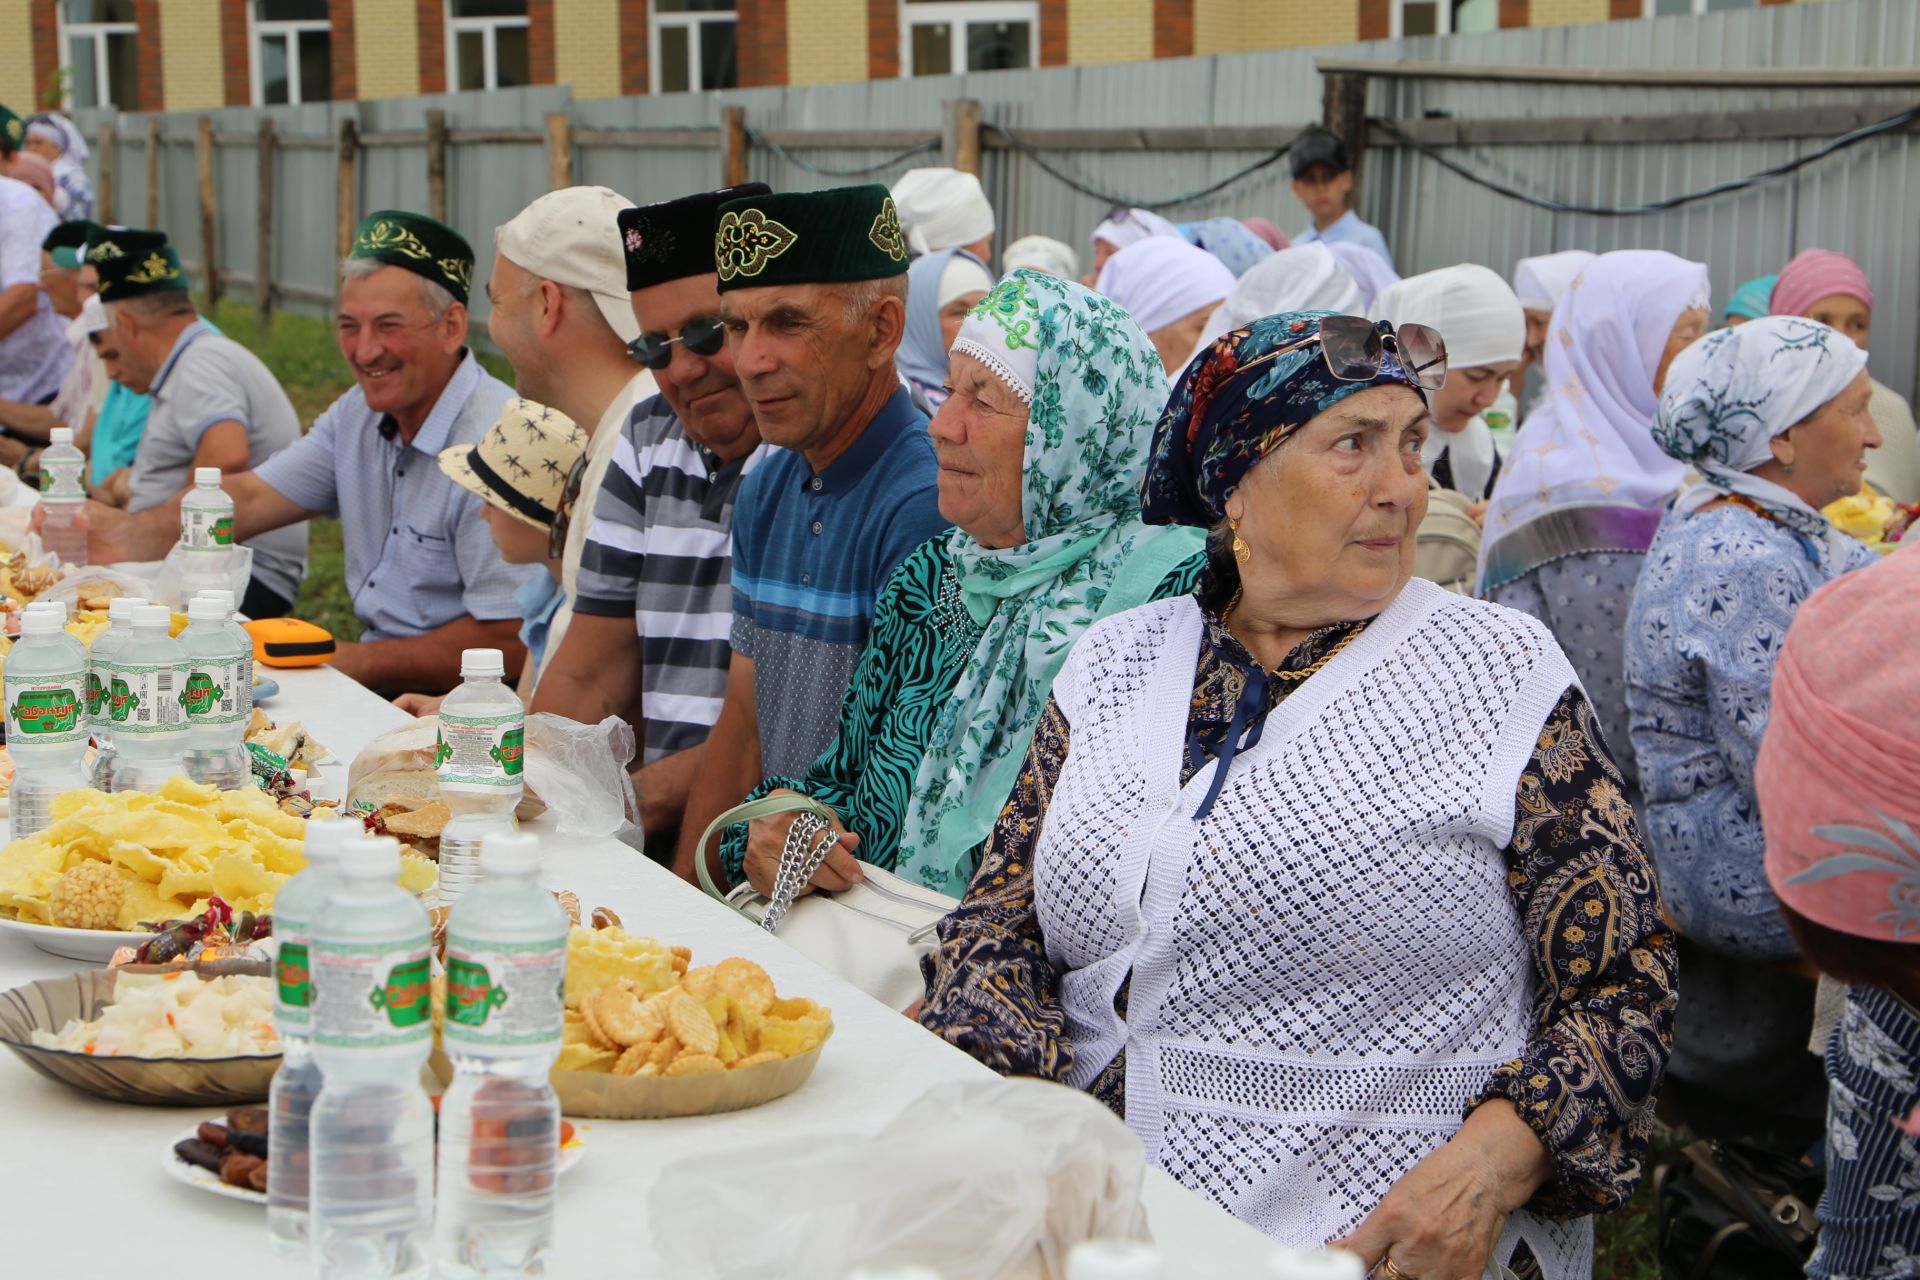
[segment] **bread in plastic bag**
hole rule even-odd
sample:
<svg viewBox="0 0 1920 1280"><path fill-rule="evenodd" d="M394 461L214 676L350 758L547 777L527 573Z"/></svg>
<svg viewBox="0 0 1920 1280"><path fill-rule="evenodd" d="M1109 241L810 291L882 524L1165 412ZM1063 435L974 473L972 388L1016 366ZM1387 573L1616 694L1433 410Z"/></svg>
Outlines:
<svg viewBox="0 0 1920 1280"><path fill-rule="evenodd" d="M945 1280L1064 1280L1067 1253L1075 1243L1094 1238L1149 1239L1140 1196L1146 1162L1140 1142L1111 1111L1081 1091L1033 1079L947 1081L928 1090L875 1136L813 1135L689 1158L664 1167L648 1204L667 1274L679 1280L763 1280L772 1276L841 1277L858 1267L931 1266Z"/></svg>

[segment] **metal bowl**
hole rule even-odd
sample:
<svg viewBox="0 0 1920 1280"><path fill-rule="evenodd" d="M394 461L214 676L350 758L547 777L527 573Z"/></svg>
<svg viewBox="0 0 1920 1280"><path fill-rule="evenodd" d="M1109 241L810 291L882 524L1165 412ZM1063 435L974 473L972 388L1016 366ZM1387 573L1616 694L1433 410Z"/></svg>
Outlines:
<svg viewBox="0 0 1920 1280"><path fill-rule="evenodd" d="M258 1102L267 1099L271 1079L281 1062L280 1054L215 1058L174 1058L104 1057L38 1047L31 1041L34 1030L56 1032L72 1019L91 1020L110 1002L117 971L92 969L65 977L29 983L0 995L0 1042L36 1071L67 1086L116 1102L161 1106L217 1106Z"/></svg>

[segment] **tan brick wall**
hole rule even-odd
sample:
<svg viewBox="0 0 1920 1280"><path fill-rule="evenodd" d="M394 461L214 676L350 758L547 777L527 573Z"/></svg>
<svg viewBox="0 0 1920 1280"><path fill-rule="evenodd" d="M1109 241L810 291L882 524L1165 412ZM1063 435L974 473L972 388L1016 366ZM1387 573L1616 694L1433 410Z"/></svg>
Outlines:
<svg viewBox="0 0 1920 1280"><path fill-rule="evenodd" d="M5 86L5 104L23 117L38 109L40 97L36 81L33 52L32 0L0 0L0 84Z"/></svg>
<svg viewBox="0 0 1920 1280"><path fill-rule="evenodd" d="M554 81L560 84L570 84L577 98L620 96L620 17L618 0L566 0L553 5L555 62Z"/></svg>
<svg viewBox="0 0 1920 1280"><path fill-rule="evenodd" d="M1534 27L1595 22L1609 20L1609 8L1607 0L1530 0L1529 23Z"/></svg>
<svg viewBox="0 0 1920 1280"><path fill-rule="evenodd" d="M355 44L357 89L362 100L409 96L421 93L417 17L413 0L357 0L355 15Z"/></svg>
<svg viewBox="0 0 1920 1280"><path fill-rule="evenodd" d="M161 27L161 49L166 109L170 111L203 109L225 105L225 80L220 31L221 10L219 0L171 0L158 7Z"/></svg>
<svg viewBox="0 0 1920 1280"><path fill-rule="evenodd" d="M868 36L869 5L866 0L787 0L787 82L793 85L823 84L865 80L871 75Z"/></svg>
<svg viewBox="0 0 1920 1280"><path fill-rule="evenodd" d="M1194 0L1194 54L1201 55L1347 43L1358 38L1360 0L1317 0L1310 4L1295 4L1290 0Z"/></svg>
<svg viewBox="0 0 1920 1280"><path fill-rule="evenodd" d="M1070 0L1067 24L1067 57L1070 64L1079 65L1114 63L1151 59L1154 55L1154 0Z"/></svg>

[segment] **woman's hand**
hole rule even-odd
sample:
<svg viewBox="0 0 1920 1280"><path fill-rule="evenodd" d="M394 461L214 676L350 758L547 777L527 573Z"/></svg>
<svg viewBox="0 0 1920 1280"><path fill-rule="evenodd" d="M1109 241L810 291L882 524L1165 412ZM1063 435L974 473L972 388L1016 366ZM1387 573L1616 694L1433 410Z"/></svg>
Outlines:
<svg viewBox="0 0 1920 1280"><path fill-rule="evenodd" d="M1331 1244L1357 1253L1372 1272L1399 1280L1481 1280L1509 1214L1524 1204L1551 1173L1551 1160L1544 1146L1505 1099L1496 1099L1476 1108L1454 1137L1407 1172L1349 1237Z"/></svg>
<svg viewBox="0 0 1920 1280"><path fill-rule="evenodd" d="M399 710L416 717L423 717L438 714L441 705L445 700L445 695L429 695L418 693L404 693L394 700L394 704Z"/></svg>
<svg viewBox="0 0 1920 1280"><path fill-rule="evenodd" d="M799 813L787 813L756 820L749 825L748 843L743 862L745 876L760 893L771 895L777 878L782 853L792 825ZM837 841L809 883L800 890L800 897L817 890L836 892L850 888L863 878L862 864L853 854L860 837L847 831L836 816L829 829L837 836ZM769 795L794 795L799 793L786 789L777 789Z"/></svg>

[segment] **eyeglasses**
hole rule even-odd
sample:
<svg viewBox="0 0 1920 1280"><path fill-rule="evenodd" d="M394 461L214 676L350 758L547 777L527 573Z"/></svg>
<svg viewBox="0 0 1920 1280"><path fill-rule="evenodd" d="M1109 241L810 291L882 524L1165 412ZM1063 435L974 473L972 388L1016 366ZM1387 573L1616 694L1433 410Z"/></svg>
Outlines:
<svg viewBox="0 0 1920 1280"><path fill-rule="evenodd" d="M664 333L644 333L628 344L627 350L632 359L655 371L664 370L670 365L672 357L671 347L675 342L684 343L690 352L703 357L716 355L725 343L725 329L722 321L716 317L705 317L691 321L681 328L679 335L671 337Z"/></svg>
<svg viewBox="0 0 1920 1280"><path fill-rule="evenodd" d="M549 528L548 559L560 559L565 551L573 509L580 496L588 460L584 452L570 470L556 507L555 516Z"/></svg>
<svg viewBox="0 0 1920 1280"><path fill-rule="evenodd" d="M1317 342L1330 373L1336 379L1353 382L1371 381L1378 376L1384 355L1391 353L1408 377L1424 390L1439 390L1447 377L1447 352L1441 335L1431 327L1410 323L1395 328L1352 316L1327 316L1320 319L1318 332L1253 358L1240 365L1236 373Z"/></svg>

